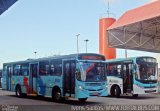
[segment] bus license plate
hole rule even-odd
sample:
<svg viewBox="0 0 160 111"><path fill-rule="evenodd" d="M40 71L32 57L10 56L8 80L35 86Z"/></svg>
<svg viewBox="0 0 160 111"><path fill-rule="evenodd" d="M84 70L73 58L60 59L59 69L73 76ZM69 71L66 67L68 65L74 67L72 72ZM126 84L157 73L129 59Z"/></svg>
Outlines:
<svg viewBox="0 0 160 111"><path fill-rule="evenodd" d="M152 89L150 89L149 92L151 93L155 90Z"/></svg>
<svg viewBox="0 0 160 111"><path fill-rule="evenodd" d="M91 95L98 96L100 94L98 92L95 92L91 93Z"/></svg>

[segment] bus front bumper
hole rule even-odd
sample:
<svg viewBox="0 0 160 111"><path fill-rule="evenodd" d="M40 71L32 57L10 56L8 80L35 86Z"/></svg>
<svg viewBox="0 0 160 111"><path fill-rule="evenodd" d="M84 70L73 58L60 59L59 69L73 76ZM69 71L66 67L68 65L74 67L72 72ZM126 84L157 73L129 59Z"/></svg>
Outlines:
<svg viewBox="0 0 160 111"><path fill-rule="evenodd" d="M88 98L95 97L108 96L108 93L107 88L102 90L97 91L99 90L93 91L82 89L78 89L76 93L76 98Z"/></svg>
<svg viewBox="0 0 160 111"><path fill-rule="evenodd" d="M158 93L158 87L150 88L139 87L138 85L134 85L133 88L134 89L133 94L145 94L156 93L154 94Z"/></svg>

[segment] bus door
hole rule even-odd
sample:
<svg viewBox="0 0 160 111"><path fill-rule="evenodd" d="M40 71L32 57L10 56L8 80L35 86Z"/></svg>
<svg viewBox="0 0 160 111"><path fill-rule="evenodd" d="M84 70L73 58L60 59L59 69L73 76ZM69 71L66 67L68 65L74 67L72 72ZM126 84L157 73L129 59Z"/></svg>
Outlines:
<svg viewBox="0 0 160 111"><path fill-rule="evenodd" d="M132 62L124 62L123 65L123 92L126 93L131 93L132 90L133 92L133 66L132 68L133 64Z"/></svg>
<svg viewBox="0 0 160 111"><path fill-rule="evenodd" d="M71 94L75 94L75 75L76 65L75 60L64 60L63 63L63 96L67 96L71 97Z"/></svg>
<svg viewBox="0 0 160 111"><path fill-rule="evenodd" d="M7 75L6 81L7 85L6 83L7 87L7 90L11 90L11 83L12 71L12 69L13 71L12 66L7 66L7 71L6 75Z"/></svg>
<svg viewBox="0 0 160 111"><path fill-rule="evenodd" d="M38 63L31 63L30 66L30 70L29 83L30 89L30 93L36 93L37 91L37 84L38 70Z"/></svg>

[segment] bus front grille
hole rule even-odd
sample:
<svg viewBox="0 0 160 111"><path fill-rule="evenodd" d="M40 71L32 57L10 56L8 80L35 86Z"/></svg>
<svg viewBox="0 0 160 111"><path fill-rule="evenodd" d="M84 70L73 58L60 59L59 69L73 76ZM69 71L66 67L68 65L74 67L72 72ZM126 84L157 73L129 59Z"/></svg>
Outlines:
<svg viewBox="0 0 160 111"><path fill-rule="evenodd" d="M100 86L105 85L105 83L86 83L86 86Z"/></svg>
<svg viewBox="0 0 160 111"><path fill-rule="evenodd" d="M146 90L145 93L152 93L156 92L156 90Z"/></svg>
<svg viewBox="0 0 160 111"><path fill-rule="evenodd" d="M156 86L146 86L143 88L156 88Z"/></svg>
<svg viewBox="0 0 160 111"><path fill-rule="evenodd" d="M88 89L88 91L100 91L104 89L102 89Z"/></svg>

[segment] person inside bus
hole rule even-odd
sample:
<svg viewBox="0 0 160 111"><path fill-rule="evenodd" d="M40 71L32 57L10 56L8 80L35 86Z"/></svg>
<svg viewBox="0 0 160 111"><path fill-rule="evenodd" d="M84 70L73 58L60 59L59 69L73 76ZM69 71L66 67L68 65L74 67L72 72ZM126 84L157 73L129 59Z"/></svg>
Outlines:
<svg viewBox="0 0 160 111"><path fill-rule="evenodd" d="M147 79L151 80L155 80L155 76L151 73L149 74L149 78Z"/></svg>
<svg viewBox="0 0 160 111"><path fill-rule="evenodd" d="M141 67L140 70L140 76L141 80L144 80L148 77L146 76L147 74L145 67Z"/></svg>
<svg viewBox="0 0 160 111"><path fill-rule="evenodd" d="M99 80L104 80L104 74L105 76L104 68L102 67L97 67L97 75L96 79Z"/></svg>
<svg viewBox="0 0 160 111"><path fill-rule="evenodd" d="M153 73L154 72L152 68L149 68L148 71L148 79L151 80L155 80L156 79Z"/></svg>
<svg viewBox="0 0 160 111"><path fill-rule="evenodd" d="M87 73L86 78L87 81L92 81L94 77L94 75L97 71L96 66L96 64L93 64L86 69L86 75Z"/></svg>

